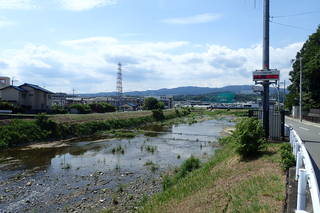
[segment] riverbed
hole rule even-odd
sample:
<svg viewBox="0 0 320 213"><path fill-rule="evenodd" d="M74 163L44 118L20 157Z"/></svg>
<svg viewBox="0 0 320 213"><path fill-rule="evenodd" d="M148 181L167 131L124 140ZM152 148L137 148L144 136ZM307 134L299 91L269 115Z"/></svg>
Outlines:
<svg viewBox="0 0 320 213"><path fill-rule="evenodd" d="M35 148L21 147L0 152L0 212L94 212L104 209L109 209L115 212L132 212L138 207L139 203L149 196L162 190L161 183L161 175L173 170L192 155L197 157L204 161L214 154L218 146L217 140L224 129L233 126L232 118L223 118L225 119L207 120L192 124L177 124L170 126L146 126L144 134L140 134L133 138L115 139L104 139L96 141L88 141L69 142L62 146Z"/></svg>

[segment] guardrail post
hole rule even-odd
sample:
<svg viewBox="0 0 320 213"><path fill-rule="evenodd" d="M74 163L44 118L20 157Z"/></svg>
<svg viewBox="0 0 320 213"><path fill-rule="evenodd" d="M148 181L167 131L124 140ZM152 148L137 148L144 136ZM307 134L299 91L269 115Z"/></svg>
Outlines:
<svg viewBox="0 0 320 213"><path fill-rule="evenodd" d="M295 146L294 155L297 160L297 156L300 146L301 145L296 142L298 141L295 142Z"/></svg>
<svg viewBox="0 0 320 213"><path fill-rule="evenodd" d="M302 156L303 158L301 151L299 150L296 157L296 173L295 180L298 181L299 175L299 171L302 166Z"/></svg>
<svg viewBox="0 0 320 213"><path fill-rule="evenodd" d="M307 173L305 169L299 169L299 173L298 188L297 206L297 210L305 210L306 204L306 195L307 177Z"/></svg>

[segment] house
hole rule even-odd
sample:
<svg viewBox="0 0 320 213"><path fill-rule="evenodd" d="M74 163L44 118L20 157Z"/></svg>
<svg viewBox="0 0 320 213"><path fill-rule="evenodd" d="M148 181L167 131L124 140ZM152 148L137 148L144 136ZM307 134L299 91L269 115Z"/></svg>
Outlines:
<svg viewBox="0 0 320 213"><path fill-rule="evenodd" d="M10 85L10 78L8 77L0 77L0 89L6 87ZM1 99L1 90L0 92L0 101Z"/></svg>
<svg viewBox="0 0 320 213"><path fill-rule="evenodd" d="M17 86L15 86L9 85L11 86L4 87L0 89L1 93L2 100L8 102L19 105L24 105L26 99L26 95L27 91Z"/></svg>
<svg viewBox="0 0 320 213"><path fill-rule="evenodd" d="M2 100L5 101L24 107L31 110L33 112L46 111L50 109L51 103L51 95L54 94L50 91L38 86L39 85L29 84L25 83L25 84L18 86L13 86L13 85L5 87L1 89L0 89L2 96Z"/></svg>
<svg viewBox="0 0 320 213"><path fill-rule="evenodd" d="M52 107L54 105L59 106L63 106L67 105L67 98L69 96L65 93L55 93L51 95L51 103Z"/></svg>
<svg viewBox="0 0 320 213"><path fill-rule="evenodd" d="M151 97L155 98L159 101L163 102L165 106L166 109L170 109L174 107L173 104L173 96L148 96L145 98Z"/></svg>
<svg viewBox="0 0 320 213"><path fill-rule="evenodd" d="M125 111L134 111L138 110L138 106L139 107L137 104L131 103L126 103L122 105L121 104L120 108Z"/></svg>

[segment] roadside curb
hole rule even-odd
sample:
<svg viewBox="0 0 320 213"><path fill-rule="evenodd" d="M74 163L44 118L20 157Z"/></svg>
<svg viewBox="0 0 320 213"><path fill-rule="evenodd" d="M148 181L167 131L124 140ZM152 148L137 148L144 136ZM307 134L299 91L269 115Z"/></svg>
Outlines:
<svg viewBox="0 0 320 213"><path fill-rule="evenodd" d="M303 124L312 126L320 128L320 124L304 120L302 120L302 122ZM290 117L286 116L285 118L289 120L296 121L297 122L301 122L299 121L301 120Z"/></svg>

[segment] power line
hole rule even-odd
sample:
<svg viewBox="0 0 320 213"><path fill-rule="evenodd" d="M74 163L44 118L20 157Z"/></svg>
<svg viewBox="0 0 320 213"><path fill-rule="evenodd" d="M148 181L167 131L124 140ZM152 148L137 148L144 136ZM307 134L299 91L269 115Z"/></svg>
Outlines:
<svg viewBox="0 0 320 213"><path fill-rule="evenodd" d="M271 23L287 27L296 29L309 31L313 29L311 29L302 27L293 25L285 24L277 22L275 22L272 20L270 20Z"/></svg>
<svg viewBox="0 0 320 213"><path fill-rule="evenodd" d="M300 16L314 14L320 14L320 11L311 11L307 12L304 12L292 14L287 15L271 16L271 18L282 18L291 17Z"/></svg>

